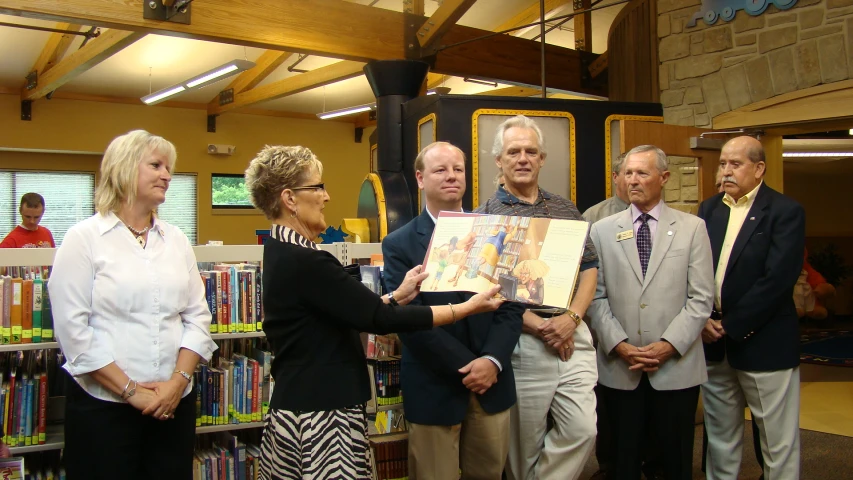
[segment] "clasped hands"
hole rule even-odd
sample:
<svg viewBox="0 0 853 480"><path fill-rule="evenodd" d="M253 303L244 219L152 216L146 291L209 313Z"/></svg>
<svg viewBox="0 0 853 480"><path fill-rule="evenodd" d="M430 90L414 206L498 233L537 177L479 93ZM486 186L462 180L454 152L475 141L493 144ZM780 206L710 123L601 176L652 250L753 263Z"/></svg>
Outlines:
<svg viewBox="0 0 853 480"><path fill-rule="evenodd" d="M473 392L481 395L485 393L490 387L496 383L499 370L496 364L488 358L481 357L474 360L458 370L464 376L462 381L464 386Z"/></svg>
<svg viewBox="0 0 853 480"><path fill-rule="evenodd" d="M568 361L571 357L574 351L574 344L573 335L578 325L568 314L563 314L547 319L543 319L542 323L537 327L537 337L550 347L555 349L562 361Z"/></svg>
<svg viewBox="0 0 853 480"><path fill-rule="evenodd" d="M181 399L188 382L184 377L174 373L170 380L162 382L138 383L136 393L127 399L128 403L136 409L141 411L143 415L151 416L159 420L166 420L173 418L173 414Z"/></svg>
<svg viewBox="0 0 853 480"><path fill-rule="evenodd" d="M709 344L714 343L720 339L726 333L722 325L722 320L715 320L709 318L706 323L706 324L701 333L701 336L704 343Z"/></svg>
<svg viewBox="0 0 853 480"><path fill-rule="evenodd" d="M641 370L648 373L657 371L661 365L675 354L675 349L668 341L662 340L642 347L636 347L624 341L620 343L615 347L615 351L629 366L629 370Z"/></svg>

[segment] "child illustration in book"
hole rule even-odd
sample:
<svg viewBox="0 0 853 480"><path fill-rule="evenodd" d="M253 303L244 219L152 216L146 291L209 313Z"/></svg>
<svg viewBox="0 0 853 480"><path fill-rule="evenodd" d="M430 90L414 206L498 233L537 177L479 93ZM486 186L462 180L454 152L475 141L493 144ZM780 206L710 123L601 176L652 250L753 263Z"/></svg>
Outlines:
<svg viewBox="0 0 853 480"><path fill-rule="evenodd" d="M519 287L524 287L517 292L516 299L538 304L542 304L544 297L544 277L548 274L550 267L544 262L537 259L527 259L520 262L513 271L513 275L519 279Z"/></svg>
<svg viewBox="0 0 853 480"><path fill-rule="evenodd" d="M438 269L436 271L429 289L432 290L437 290L439 281L440 281L442 276L448 265L449 252L451 248L455 248L456 242L456 237L450 240L453 247L449 245L443 245L443 246L434 248L433 253L437 258Z"/></svg>
<svg viewBox="0 0 853 480"><path fill-rule="evenodd" d="M481 271L489 277L493 276L499 260L507 243L512 239L517 230L517 225L503 224L497 227L487 236L479 254L477 261L477 268L472 270L468 273L468 277L472 278L476 277L477 271Z"/></svg>
<svg viewBox="0 0 853 480"><path fill-rule="evenodd" d="M456 287L464 266L467 262L469 253L475 242L476 238L476 234L474 232L470 232L459 240L455 237L451 240L451 244L454 244L454 248L451 249L448 261L450 265L456 265L457 268L453 277L447 281Z"/></svg>

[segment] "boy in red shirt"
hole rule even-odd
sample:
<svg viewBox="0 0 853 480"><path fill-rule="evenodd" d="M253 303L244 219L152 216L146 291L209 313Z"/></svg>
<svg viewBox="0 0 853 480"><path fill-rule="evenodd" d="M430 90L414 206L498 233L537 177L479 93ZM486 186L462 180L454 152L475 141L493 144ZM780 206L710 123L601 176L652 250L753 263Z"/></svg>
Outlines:
<svg viewBox="0 0 853 480"><path fill-rule="evenodd" d="M50 231L46 228L38 225L43 215L45 208L44 198L40 194L34 193L28 193L22 196L19 209L22 219L21 225L15 227L0 243L0 248L55 248L54 240Z"/></svg>

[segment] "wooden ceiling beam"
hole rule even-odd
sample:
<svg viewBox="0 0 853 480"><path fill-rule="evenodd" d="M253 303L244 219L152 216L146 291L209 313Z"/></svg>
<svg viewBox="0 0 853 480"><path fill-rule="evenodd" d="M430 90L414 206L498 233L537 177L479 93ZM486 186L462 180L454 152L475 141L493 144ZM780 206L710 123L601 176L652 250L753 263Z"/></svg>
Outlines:
<svg viewBox="0 0 853 480"><path fill-rule="evenodd" d="M424 0L403 0L403 9L404 13L407 13L421 16L425 16L424 5Z"/></svg>
<svg viewBox="0 0 853 480"><path fill-rule="evenodd" d="M454 26L457 22L477 0L444 0L439 7L429 19L425 21L418 31L417 35L417 39L422 49L429 49L435 45L450 28Z"/></svg>
<svg viewBox="0 0 853 480"><path fill-rule="evenodd" d="M531 97L537 95L541 95L541 90L534 88L513 86L513 87L500 88L481 92L474 94L477 95L502 96L525 97Z"/></svg>
<svg viewBox="0 0 853 480"><path fill-rule="evenodd" d="M236 109L298 93L329 84L355 77L363 74L363 63L351 61L343 61L293 76L234 95L234 102L224 105L214 104L208 105L208 115L219 115Z"/></svg>
<svg viewBox="0 0 853 480"><path fill-rule="evenodd" d="M235 95L254 88L293 54L289 52L270 50L266 50L255 62L255 66L243 72L223 90L232 89ZM212 107L219 104L219 94L208 103Z"/></svg>
<svg viewBox="0 0 853 480"><path fill-rule="evenodd" d="M83 47L69 55L44 74L39 77L37 85L31 90L23 88L21 92L22 100L36 100L43 97L53 91L145 36L145 33L125 31L110 29L88 43Z"/></svg>
<svg viewBox="0 0 853 480"><path fill-rule="evenodd" d="M494 28L493 31L501 31L529 24L540 20L540 5L538 0L534 0L529 6L511 18ZM558 8L571 3L570 0L545 0L545 10L546 14Z"/></svg>
<svg viewBox="0 0 853 480"><path fill-rule="evenodd" d="M255 0L250 3L231 0L206 0L192 3L192 23L188 25L143 19L139 0L0 0L0 13L42 19L71 22L239 45L312 54L358 61L407 58L407 52L411 51L405 31L407 14L335 0ZM441 50L435 56L431 71L438 73L536 85L541 84L539 42L501 35ZM605 95L605 91L586 91L581 84L581 53L561 47L547 46L547 87ZM483 37L489 32L454 24L442 38L442 45Z"/></svg>
<svg viewBox="0 0 853 480"><path fill-rule="evenodd" d="M56 32L51 34L32 68L31 67L30 72L36 72L38 76L42 75L60 61L67 51L74 39L75 35L68 33L60 33ZM81 25L61 22L56 24L55 29L75 32L79 31L82 27Z"/></svg>
<svg viewBox="0 0 853 480"><path fill-rule="evenodd" d="M428 73L426 81L427 85L427 89L431 89L439 86L446 80L446 75L438 74L430 72Z"/></svg>

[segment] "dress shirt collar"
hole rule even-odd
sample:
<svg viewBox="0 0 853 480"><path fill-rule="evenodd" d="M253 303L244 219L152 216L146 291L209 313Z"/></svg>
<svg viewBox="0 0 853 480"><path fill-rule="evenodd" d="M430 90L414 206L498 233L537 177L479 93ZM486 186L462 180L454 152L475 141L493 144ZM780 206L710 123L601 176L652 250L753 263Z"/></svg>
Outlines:
<svg viewBox="0 0 853 480"><path fill-rule="evenodd" d="M429 208L426 208L424 209L432 220L435 225L437 222L437 217L433 216L431 212L427 209ZM460 213L464 213L464 209L459 208L461 209L457 211Z"/></svg>
<svg viewBox="0 0 853 480"><path fill-rule="evenodd" d="M271 229L271 238L284 243L288 243L316 250L320 250L316 243L306 238L292 229L288 227L273 223Z"/></svg>
<svg viewBox="0 0 853 480"><path fill-rule="evenodd" d="M106 215L102 214L97 215L98 232L102 236L109 231L119 225L123 227L125 226L121 219L113 212L108 212ZM161 237L165 239L165 231L160 221L156 215L153 215L153 223L150 231L157 231Z"/></svg>
<svg viewBox="0 0 853 480"><path fill-rule="evenodd" d="M751 206L754 201L758 191L763 183L763 179L753 190L746 194L736 201L727 193L725 193L723 198L723 202L730 207L737 206L742 206L744 205Z"/></svg>
<svg viewBox="0 0 853 480"><path fill-rule="evenodd" d="M661 199L656 206L651 209L648 213L651 217L655 221L659 220L663 202ZM631 211L631 215L632 223L637 223L640 216L643 212L632 203L630 207Z"/></svg>
<svg viewBox="0 0 853 480"><path fill-rule="evenodd" d="M498 189L496 193L496 198L502 203L511 205L514 204L529 204L529 203L518 198L506 190L503 184L501 184ZM546 191L540 188L539 189L539 195L536 202L534 204L539 202L540 199L549 200L551 199L551 195Z"/></svg>

